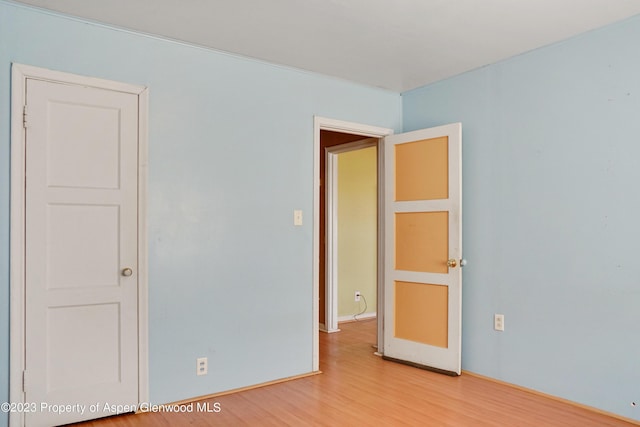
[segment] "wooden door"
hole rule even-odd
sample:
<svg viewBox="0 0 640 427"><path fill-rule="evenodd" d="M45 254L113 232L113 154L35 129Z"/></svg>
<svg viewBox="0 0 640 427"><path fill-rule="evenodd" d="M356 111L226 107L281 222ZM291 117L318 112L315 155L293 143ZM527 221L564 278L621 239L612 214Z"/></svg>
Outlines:
<svg viewBox="0 0 640 427"><path fill-rule="evenodd" d="M24 382L25 402L38 402L38 411L25 414L26 426L58 425L115 414L103 405L134 405L138 403L138 99L135 94L28 78L26 85L25 293L25 363Z"/></svg>
<svg viewBox="0 0 640 427"><path fill-rule="evenodd" d="M384 357L459 376L461 367L461 273L459 265L461 260L461 123L385 137L385 298L384 321Z"/></svg>

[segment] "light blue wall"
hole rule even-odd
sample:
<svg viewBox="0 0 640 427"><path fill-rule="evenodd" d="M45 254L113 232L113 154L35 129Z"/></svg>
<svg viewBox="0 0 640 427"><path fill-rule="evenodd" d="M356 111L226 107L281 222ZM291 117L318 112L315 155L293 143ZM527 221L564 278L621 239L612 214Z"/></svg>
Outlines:
<svg viewBox="0 0 640 427"><path fill-rule="evenodd" d="M14 62L148 86L150 90L149 215L150 390L153 403L168 402L309 372L312 368L312 241L313 115L401 129L401 95L333 79L92 24L0 1L0 402L8 401L9 287L9 162L10 64ZM209 357L209 376L195 377L195 358ZM293 209L304 209L305 226L293 227ZM0 416L0 426L6 423L6 416Z"/></svg>
<svg viewBox="0 0 640 427"><path fill-rule="evenodd" d="M152 402L162 403L302 373L311 370L312 238L312 118L313 114L392 128L408 130L456 121L463 121L464 233L465 256L463 318L463 368L640 420L640 414L629 403L640 400L640 264L636 259L640 249L640 203L635 186L640 179L640 17L402 95L402 106L397 94L74 20L0 1L0 402L8 400L9 120L10 62L15 62L150 86L150 178L149 201L150 271L150 382ZM209 356L209 376L195 377L195 357ZM506 332L492 331L493 313L505 313ZM305 211L305 226L292 227L292 209Z"/></svg>
<svg viewBox="0 0 640 427"><path fill-rule="evenodd" d="M640 402L640 199L637 188L640 178L640 16L629 20L450 79L403 94L403 123L405 131L457 121L463 122L463 208L464 256L470 261L463 274L463 369L552 394L640 421L640 407L632 408L630 402ZM492 331L493 313L505 314L505 333Z"/></svg>

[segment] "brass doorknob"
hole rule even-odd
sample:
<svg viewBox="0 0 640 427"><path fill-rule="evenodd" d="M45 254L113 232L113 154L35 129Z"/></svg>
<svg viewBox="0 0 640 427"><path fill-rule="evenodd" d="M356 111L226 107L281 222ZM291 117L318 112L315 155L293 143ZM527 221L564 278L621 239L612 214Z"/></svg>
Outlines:
<svg viewBox="0 0 640 427"><path fill-rule="evenodd" d="M450 259L447 261L447 265L449 268L453 268L457 266L457 261L454 259Z"/></svg>
<svg viewBox="0 0 640 427"><path fill-rule="evenodd" d="M122 271L122 275L126 277L131 276L133 272L131 268L124 268Z"/></svg>

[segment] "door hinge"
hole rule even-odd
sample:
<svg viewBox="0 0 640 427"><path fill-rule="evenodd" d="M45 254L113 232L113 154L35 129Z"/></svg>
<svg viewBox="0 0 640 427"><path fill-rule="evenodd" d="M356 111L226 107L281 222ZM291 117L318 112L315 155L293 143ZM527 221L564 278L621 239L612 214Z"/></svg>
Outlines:
<svg viewBox="0 0 640 427"><path fill-rule="evenodd" d="M26 130L27 126L27 105L24 105L23 108L23 126Z"/></svg>

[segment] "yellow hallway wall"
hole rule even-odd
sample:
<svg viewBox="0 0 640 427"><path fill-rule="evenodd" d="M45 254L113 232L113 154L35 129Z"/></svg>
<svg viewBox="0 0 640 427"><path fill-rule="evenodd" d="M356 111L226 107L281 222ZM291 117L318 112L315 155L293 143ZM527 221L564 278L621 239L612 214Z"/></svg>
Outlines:
<svg viewBox="0 0 640 427"><path fill-rule="evenodd" d="M338 316L342 317L354 315L362 311L365 306L363 299L358 303L354 301L354 292L359 289L366 300L367 306L366 313L376 313L377 248L377 151L376 146L338 154Z"/></svg>

